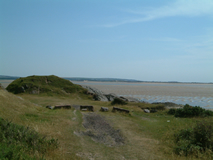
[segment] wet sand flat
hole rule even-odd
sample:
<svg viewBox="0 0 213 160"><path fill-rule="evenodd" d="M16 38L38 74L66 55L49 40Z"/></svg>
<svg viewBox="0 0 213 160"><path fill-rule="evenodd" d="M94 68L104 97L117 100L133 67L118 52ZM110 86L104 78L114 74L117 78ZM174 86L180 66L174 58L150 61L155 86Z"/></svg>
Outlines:
<svg viewBox="0 0 213 160"><path fill-rule="evenodd" d="M193 105L198 105L206 107L213 107L213 84L198 84L192 83L194 84L188 83L134 83L112 82L74 82L73 80L73 83L90 86L98 89L102 91L107 94L110 93L114 93L118 95L129 96L137 98L141 100L141 101L154 102L161 101L159 102L169 101L182 104L190 103Z"/></svg>
<svg viewBox="0 0 213 160"><path fill-rule="evenodd" d="M0 80L0 82L4 88L5 88L14 80Z"/></svg>

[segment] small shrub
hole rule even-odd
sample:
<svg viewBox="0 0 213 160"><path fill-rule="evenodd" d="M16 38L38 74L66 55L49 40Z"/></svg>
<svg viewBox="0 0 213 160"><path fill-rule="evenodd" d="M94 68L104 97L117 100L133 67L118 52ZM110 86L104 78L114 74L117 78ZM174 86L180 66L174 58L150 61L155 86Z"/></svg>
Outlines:
<svg viewBox="0 0 213 160"><path fill-rule="evenodd" d="M161 110L165 110L165 106L163 105L159 105L157 106L152 108L152 109Z"/></svg>
<svg viewBox="0 0 213 160"><path fill-rule="evenodd" d="M111 103L111 105L117 105L115 104L122 105L126 105L128 103L119 98L115 98Z"/></svg>
<svg viewBox="0 0 213 160"><path fill-rule="evenodd" d="M198 145L205 151L206 149L210 149L213 150L213 128L212 124L208 123L204 121L202 122L198 122L195 128L194 129L194 143Z"/></svg>
<svg viewBox="0 0 213 160"><path fill-rule="evenodd" d="M169 108L168 114L173 115L175 115L176 111L176 109L172 108L170 110Z"/></svg>
<svg viewBox="0 0 213 160"><path fill-rule="evenodd" d="M213 127L211 123L204 121L200 122L198 122L194 128L190 129L184 129L179 131L179 133L175 134L175 142L176 146L174 148L175 153L180 154L178 155L183 155L187 156L187 155L200 152L201 153L203 153L208 150L209 152L209 150L213 151Z"/></svg>
<svg viewBox="0 0 213 160"><path fill-rule="evenodd" d="M174 116L177 117L200 117L213 116L213 112L208 110L206 110L198 106L193 107L188 105L187 103L183 108L176 109ZM169 111L169 113L174 113L174 111Z"/></svg>
<svg viewBox="0 0 213 160"><path fill-rule="evenodd" d="M209 110L205 110L204 113L205 116L213 116L213 112Z"/></svg>

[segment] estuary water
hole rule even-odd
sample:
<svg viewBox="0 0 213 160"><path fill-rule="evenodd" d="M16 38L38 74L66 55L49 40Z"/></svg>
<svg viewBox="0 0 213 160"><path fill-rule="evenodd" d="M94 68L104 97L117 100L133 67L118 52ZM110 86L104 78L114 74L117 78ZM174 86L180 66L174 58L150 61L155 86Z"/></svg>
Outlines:
<svg viewBox="0 0 213 160"><path fill-rule="evenodd" d="M177 104L188 104L194 106L200 106L204 108L213 109L213 84L207 84L185 83L149 83L143 82L137 83L115 82L91 82L89 81L85 82L75 81L71 81L76 84L90 86L98 89L102 91L107 94L110 93L114 93L120 96L124 96L137 98L141 101L150 102L148 103L159 102L173 102Z"/></svg>

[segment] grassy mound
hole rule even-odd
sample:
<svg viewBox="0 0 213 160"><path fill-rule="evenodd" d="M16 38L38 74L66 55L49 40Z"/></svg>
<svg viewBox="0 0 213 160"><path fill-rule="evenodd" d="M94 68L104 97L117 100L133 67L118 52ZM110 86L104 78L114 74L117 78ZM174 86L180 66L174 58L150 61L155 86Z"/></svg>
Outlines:
<svg viewBox="0 0 213 160"><path fill-rule="evenodd" d="M87 90L78 85L73 84L73 83L68 80L63 79L53 75L49 76L31 76L17 79L10 84L6 89L10 92L14 93L15 94L23 93L34 94L39 94L43 93L52 94L59 94L64 95L72 93L81 93L83 94L87 92Z"/></svg>

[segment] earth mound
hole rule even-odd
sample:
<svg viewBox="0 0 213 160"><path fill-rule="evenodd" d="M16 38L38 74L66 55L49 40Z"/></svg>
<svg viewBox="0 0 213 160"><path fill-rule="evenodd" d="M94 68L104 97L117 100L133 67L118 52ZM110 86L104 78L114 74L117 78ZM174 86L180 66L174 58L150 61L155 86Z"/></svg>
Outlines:
<svg viewBox="0 0 213 160"><path fill-rule="evenodd" d="M11 84L10 83L6 89L10 92L14 93L15 94L23 93L34 94L42 94L40 93L55 94L66 95L72 93L79 93L86 94L87 92L87 90L82 87L78 85L74 84L68 80L52 75L50 76L31 76L23 78L21 78L14 80Z"/></svg>

